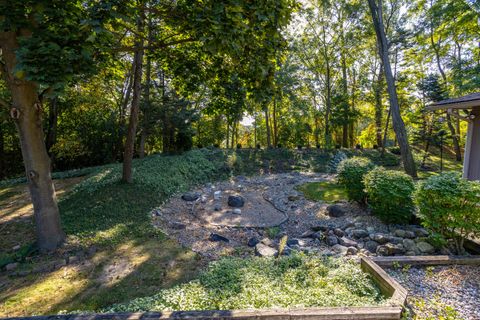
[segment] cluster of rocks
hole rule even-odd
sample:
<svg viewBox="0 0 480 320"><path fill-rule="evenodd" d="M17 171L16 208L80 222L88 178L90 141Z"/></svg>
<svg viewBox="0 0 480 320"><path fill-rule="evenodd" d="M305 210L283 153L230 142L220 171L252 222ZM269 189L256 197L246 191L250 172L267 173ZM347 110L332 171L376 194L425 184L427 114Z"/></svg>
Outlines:
<svg viewBox="0 0 480 320"><path fill-rule="evenodd" d="M342 228L334 225L322 225L313 227L302 235L302 237L318 239L324 241L334 252L344 254L353 254L361 253L365 255L370 255L374 254L382 256L403 255L426 255L435 253L435 248L429 243L424 240L429 235L426 230L418 226L407 226L395 229L392 226L392 231L388 233L378 232L372 227L365 227L363 223L350 221L346 223ZM327 207L328 215L336 217L343 215L343 208L337 205Z"/></svg>
<svg viewBox="0 0 480 320"><path fill-rule="evenodd" d="M84 250L79 250L76 252L66 253L62 256L43 262L39 262L31 264L24 264L17 262L13 262L8 264L4 267L5 271L11 275L16 276L26 276L30 274L41 273L48 272L60 269L65 266L80 263L86 259L91 257L97 252L97 248L93 246L89 248Z"/></svg>

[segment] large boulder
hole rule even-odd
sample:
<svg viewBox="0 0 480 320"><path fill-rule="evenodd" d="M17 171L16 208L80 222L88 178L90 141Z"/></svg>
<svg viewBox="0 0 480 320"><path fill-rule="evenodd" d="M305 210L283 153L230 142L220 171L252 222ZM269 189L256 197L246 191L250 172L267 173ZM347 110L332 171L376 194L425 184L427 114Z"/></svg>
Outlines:
<svg viewBox="0 0 480 320"><path fill-rule="evenodd" d="M228 199L228 204L230 207L239 208L243 207L245 202L243 197L239 196L229 196Z"/></svg>
<svg viewBox="0 0 480 320"><path fill-rule="evenodd" d="M373 240L379 243L380 244L385 244L389 242L389 236L386 235L381 233L375 233L377 234L373 234L372 240Z"/></svg>
<svg viewBox="0 0 480 320"><path fill-rule="evenodd" d="M387 243L385 246L388 252L388 255L400 255L405 253L405 249L404 249L403 245L399 244Z"/></svg>
<svg viewBox="0 0 480 320"><path fill-rule="evenodd" d="M348 251L348 247L338 244L337 244L333 246L332 249L334 252L345 255Z"/></svg>
<svg viewBox="0 0 480 320"><path fill-rule="evenodd" d="M328 236L326 239L326 241L327 245L332 246L336 245L337 243L338 245L338 238L335 236Z"/></svg>
<svg viewBox="0 0 480 320"><path fill-rule="evenodd" d="M378 242L371 240L365 242L364 247L365 249L372 253L375 253L379 244Z"/></svg>

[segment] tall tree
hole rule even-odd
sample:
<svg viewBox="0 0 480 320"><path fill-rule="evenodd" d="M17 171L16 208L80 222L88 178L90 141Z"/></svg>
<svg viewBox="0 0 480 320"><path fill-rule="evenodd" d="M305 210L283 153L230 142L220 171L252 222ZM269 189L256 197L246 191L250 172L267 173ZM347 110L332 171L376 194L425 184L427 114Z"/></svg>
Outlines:
<svg viewBox="0 0 480 320"><path fill-rule="evenodd" d="M396 136L400 147L403 164L406 172L413 177L417 176L415 164L409 144L408 138L404 122L401 116L394 76L393 75L390 63L389 50L389 46L384 27L383 18L382 0L378 0L378 4L375 0L368 0L369 5L378 44L379 54L383 64L385 77L389 96L390 105L390 109L392 113L393 125Z"/></svg>

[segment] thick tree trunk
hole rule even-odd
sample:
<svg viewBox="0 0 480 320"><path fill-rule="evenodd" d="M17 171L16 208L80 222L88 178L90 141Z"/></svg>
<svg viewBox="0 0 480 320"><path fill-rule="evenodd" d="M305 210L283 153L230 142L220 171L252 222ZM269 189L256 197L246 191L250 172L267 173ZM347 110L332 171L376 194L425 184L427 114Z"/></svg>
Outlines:
<svg viewBox="0 0 480 320"><path fill-rule="evenodd" d="M4 178L6 176L5 163L5 133L3 128L3 124L0 122L0 179Z"/></svg>
<svg viewBox="0 0 480 320"><path fill-rule="evenodd" d="M133 80L133 94L130 114L130 118L125 145L123 164L123 170L122 181L129 183L133 182L132 164L133 160L135 139L137 128L141 94L142 71L144 50L144 43L143 38L137 37L135 46L137 49L134 55L134 62L135 68ZM144 13L141 13L137 21L137 29L140 34L143 33L144 25Z"/></svg>
<svg viewBox="0 0 480 320"><path fill-rule="evenodd" d="M277 117L276 115L277 111L277 101L276 97L274 97L273 106L273 111L272 116L273 114L273 143L274 147L277 147L278 143L277 138L278 140L278 136Z"/></svg>
<svg viewBox="0 0 480 320"><path fill-rule="evenodd" d="M61 227L59 211L51 174L50 162L45 145L41 115L42 111L38 95L38 88L36 84L14 76L14 69L16 65L16 53L18 49L17 34L13 32L0 32L0 43L2 51L2 55L5 65L5 79L13 100L13 107L10 114L14 119L18 130L25 169L30 193L34 209L37 243L41 252L48 252L53 251L65 240L65 235Z"/></svg>
<svg viewBox="0 0 480 320"><path fill-rule="evenodd" d="M393 127L400 146L402 159L405 171L413 177L417 177L416 169L414 159L409 145L408 138L404 123L402 118L400 112L395 82L390 64L388 50L388 44L383 23L382 10L382 2L380 0L378 7L375 0L368 0L374 26L377 37L379 52L384 67L384 71L389 95L390 109L392 113Z"/></svg>
<svg viewBox="0 0 480 320"><path fill-rule="evenodd" d="M350 122L349 115L348 90L347 68L346 64L346 60L344 50L342 50L341 58L342 72L342 89L345 101L344 108L343 112L344 112L343 118L342 135L342 146L347 149L349 145L348 140L348 136L349 120ZM342 30L342 43L345 47L345 40L343 34L343 28Z"/></svg>

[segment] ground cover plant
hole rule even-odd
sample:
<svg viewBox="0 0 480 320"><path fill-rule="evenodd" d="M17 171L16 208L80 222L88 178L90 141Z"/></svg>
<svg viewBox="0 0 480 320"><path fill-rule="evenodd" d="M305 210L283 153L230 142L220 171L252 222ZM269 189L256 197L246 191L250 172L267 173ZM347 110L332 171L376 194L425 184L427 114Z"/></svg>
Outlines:
<svg viewBox="0 0 480 320"><path fill-rule="evenodd" d="M227 258L211 263L206 271L201 274L199 278L160 292L153 296L136 299L128 303L115 305L101 311L106 312L121 312L179 310L227 310L238 309L284 307L328 307L351 306L371 306L384 304L387 300L382 295L367 274L362 271L356 262L338 259L322 258L300 254L269 259L252 257L247 259Z"/></svg>

